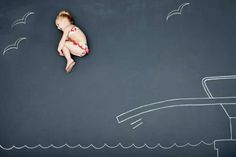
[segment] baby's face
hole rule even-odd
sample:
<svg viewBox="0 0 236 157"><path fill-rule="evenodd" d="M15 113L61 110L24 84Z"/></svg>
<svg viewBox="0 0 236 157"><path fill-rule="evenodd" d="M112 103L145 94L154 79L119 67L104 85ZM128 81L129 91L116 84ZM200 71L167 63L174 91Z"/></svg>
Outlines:
<svg viewBox="0 0 236 157"><path fill-rule="evenodd" d="M59 30L63 31L64 29L68 24L69 23L65 20L67 19L62 18L60 20L59 18L56 22L56 25Z"/></svg>

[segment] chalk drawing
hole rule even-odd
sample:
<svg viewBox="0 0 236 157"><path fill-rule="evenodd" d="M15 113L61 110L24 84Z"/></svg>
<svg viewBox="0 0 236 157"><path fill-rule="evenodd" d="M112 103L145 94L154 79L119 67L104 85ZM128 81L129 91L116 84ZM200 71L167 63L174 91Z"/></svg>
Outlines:
<svg viewBox="0 0 236 157"><path fill-rule="evenodd" d="M116 117L118 123L122 123L126 121L135 117L141 116L141 115L155 111L156 111L169 108L184 107L191 107L201 106L199 107L206 106L215 106L220 104L229 105L236 104L236 96L234 97L218 97L210 98L206 97L198 98L183 98L171 99L163 101L157 102L152 103L143 105L139 107L132 109L117 116Z"/></svg>
<svg viewBox="0 0 236 157"><path fill-rule="evenodd" d="M216 142L224 141L224 142L228 141L232 141L236 142L236 139L217 139L219 140L215 140L214 143L214 148L217 152L217 157L219 157L219 151L216 147Z"/></svg>
<svg viewBox="0 0 236 157"><path fill-rule="evenodd" d="M213 96L208 87L207 84L208 81L214 81L223 80L227 80L236 79L236 75L228 75L226 76L216 76L206 77L202 79L202 84L205 91L209 98L213 98ZM230 116L226 109L225 110L224 104L220 104L222 108L228 117L229 118L230 130L230 139L219 139L214 141L214 148L217 152L217 157L219 157L219 151L215 146L217 141L234 141L236 142L235 138L234 140L233 138L232 121L232 119L235 119L236 117L234 117Z"/></svg>
<svg viewBox="0 0 236 157"><path fill-rule="evenodd" d="M5 48L2 54L5 55L6 52L10 50L15 49L17 50L19 47L19 43L20 45L21 41L27 39L26 37L20 37L22 38L18 38L14 43L9 45L6 47Z"/></svg>
<svg viewBox="0 0 236 157"><path fill-rule="evenodd" d="M185 6L190 5L190 3L184 3L182 4L178 7L179 8L168 13L167 18L166 16L166 20L167 22L169 18L175 15L181 15L183 12L182 11Z"/></svg>
<svg viewBox="0 0 236 157"><path fill-rule="evenodd" d="M144 105L128 111L121 114L116 117L116 119L119 124L124 122L132 118L154 111L171 108L176 107L189 107L193 106L193 107L197 106L199 107L210 106L214 105L213 106L221 104L228 105L236 104L236 97L205 97L201 98L180 98L167 100L153 103ZM24 145L22 146L16 146L14 145L10 147L5 147L1 145L0 144L0 148L7 151L7 150L20 149L27 149L31 150L36 148L47 149L51 148L58 149L66 147L70 149L80 148L83 149L87 149L92 148L98 150L105 148L114 149L119 147L125 149L135 148L138 149L146 148L147 149L157 149L155 148L170 149L175 147L180 148L181 148L189 146L192 147L196 147L202 144L209 146L213 145L214 143L214 149L217 150L217 157L219 157L218 154L218 150L215 146L215 142L217 141L224 140L224 139L218 139L211 142L213 143L208 143L202 140L198 143L194 144L188 143L181 145L177 145L179 144L175 143L169 146L164 146L160 144L153 146L146 144L139 146L132 144L128 146L125 146L120 143L116 145L109 145L105 143L105 144L99 147L92 144L85 146L84 146L80 144L72 146L68 144L57 146L53 144L47 145L49 146L44 146L40 144L33 146ZM202 81L204 89L208 95L208 96L212 96L206 84L206 82L211 80L228 79L236 79L236 75L232 75L230 76L225 76L207 77L203 78ZM142 122L142 118L141 118L129 124L132 125L137 125L132 128L135 129L144 123ZM225 140L229 140L236 141L236 140L232 139L227 139ZM138 113L134 112L137 111L140 113ZM236 117L231 117L232 119ZM151 109L149 108L147 107L151 107ZM131 116L129 114L131 113ZM134 113L136 114L132 115ZM167 105L170 104L172 105ZM157 107L155 106L158 105ZM232 138L232 134L231 137Z"/></svg>
<svg viewBox="0 0 236 157"><path fill-rule="evenodd" d="M143 122L140 122L143 119L141 118L133 122L130 125L134 125L135 123L136 125L132 128L135 129L143 124ZM136 124L137 122L138 124ZM138 123L139 122L139 123Z"/></svg>
<svg viewBox="0 0 236 157"><path fill-rule="evenodd" d="M200 142L195 144L187 143L183 145L179 145L175 143L170 146L164 146L160 144L158 144L154 146L149 146L148 144L144 144L140 146L138 146L134 144L128 145L130 146L125 146L120 143L117 143L119 144L113 146L106 144L103 145L99 147L100 146L95 146L92 144L91 144L87 146L83 146L80 144L72 146L68 144L66 144L58 146L51 144L47 146L43 146L40 144L33 146L24 145L22 146L16 146L14 145L10 147L4 147L1 145L0 144L0 148L7 151L15 149L28 149L30 150L38 148L45 149L53 148L55 149L59 149L67 147L67 148L72 149L78 148L83 149L87 149L92 148L96 150L99 150L105 148L114 149L119 147L125 149L135 148L138 149L146 148L149 149L155 149L159 147L159 148L166 149L170 149L174 147L180 148L188 146L192 147L196 147L202 144L210 146L214 144L214 142L210 143L207 143L203 141Z"/></svg>
<svg viewBox="0 0 236 157"><path fill-rule="evenodd" d="M131 123L130 125L132 125L136 123L141 121L143 119L141 118Z"/></svg>
<svg viewBox="0 0 236 157"><path fill-rule="evenodd" d="M12 28L19 24L26 24L28 16L32 15L33 14L35 13L33 12L28 12L21 18L16 20L12 23L11 28Z"/></svg>
<svg viewBox="0 0 236 157"><path fill-rule="evenodd" d="M143 122L140 122L140 123L133 127L132 129L135 129L143 124Z"/></svg>
<svg viewBox="0 0 236 157"><path fill-rule="evenodd" d="M235 141L236 143L236 139L233 139L232 124L232 119L236 119L236 117L234 117L230 116L224 106L227 105L235 105L236 103L236 96L228 97L213 97L213 96L208 87L207 84L208 81L227 80L236 79L236 75L228 75L226 76L216 76L206 77L202 79L202 86L208 97L209 98L181 98L173 99L157 102L152 103L144 105L141 106L128 111L121 114L116 117L117 121L119 124L124 122L128 120L142 115L151 112L164 109L176 107L184 107L197 106L202 107L207 106L218 105L222 107L225 113L229 119L229 125L230 135L229 139L220 139L214 140L214 148L217 152L217 157L219 157L219 150L215 147L215 143L218 141ZM142 120L141 117L140 119L136 121L131 123L132 124ZM186 145L182 145L182 147L188 146ZM191 102L195 102L191 104L188 103ZM202 142L206 144L204 141L200 141ZM173 146L173 144L172 147L168 147L170 148L174 147ZM167 103L167 105L164 104Z"/></svg>

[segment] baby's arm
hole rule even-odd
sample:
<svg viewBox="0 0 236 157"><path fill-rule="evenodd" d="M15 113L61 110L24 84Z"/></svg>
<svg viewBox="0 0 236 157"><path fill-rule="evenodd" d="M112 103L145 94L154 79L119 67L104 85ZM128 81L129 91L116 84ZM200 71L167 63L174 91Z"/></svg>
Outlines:
<svg viewBox="0 0 236 157"><path fill-rule="evenodd" d="M61 39L58 46L58 52L60 53L64 45L68 35L70 29L65 29L64 31Z"/></svg>

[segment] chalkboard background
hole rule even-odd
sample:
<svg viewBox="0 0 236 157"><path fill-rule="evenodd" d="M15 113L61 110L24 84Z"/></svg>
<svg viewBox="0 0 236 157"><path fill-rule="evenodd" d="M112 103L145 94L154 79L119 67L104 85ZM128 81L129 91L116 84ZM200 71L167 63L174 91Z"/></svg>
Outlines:
<svg viewBox="0 0 236 157"><path fill-rule="evenodd" d="M70 148L66 147L58 148L44 148L37 147L33 149L0 149L0 156L14 157L19 156L89 156L137 156L190 157L216 157L213 142L218 139L228 139L230 135L228 118L220 106L188 107L172 108L168 110L163 110L144 115L145 120L143 125L134 129L128 124L121 124L117 122L116 116L131 109L150 103L176 98L186 98L207 97L201 83L202 78L209 76L236 75L236 52L236 1L232 0L139 0L49 0L36 1L28 0L2 0L0 8L0 48L3 53L6 46L15 42L18 38L25 37L26 39L20 42L18 50L14 49L8 51L0 57L0 90L1 94L0 105L0 142L1 148L9 148L13 146L48 146L52 144L56 146L68 145L75 146L79 144L83 147ZM88 56L82 58L74 57L76 65L72 72L68 74L64 70L66 63L64 58L59 56L57 52L57 47L62 34L56 28L54 22L56 16L60 10L67 10L73 15L75 22L86 34L91 52ZM208 84L214 96L236 96L236 82L232 80L226 83L213 82ZM145 147L139 149L134 147L125 149L120 146L112 149L107 147L96 149L92 147L83 148L91 144L96 147L100 147L104 145L115 146L120 143L125 147L132 145L141 146L145 144L152 146L159 144L165 148L150 149ZM166 21L167 14L184 3L190 3L182 9L182 15L173 15ZM26 24L21 24L11 27L12 23L28 12L35 12L28 17ZM187 143L196 144L203 141L209 144L201 143L197 146L175 147L165 149L175 143L182 146Z"/></svg>

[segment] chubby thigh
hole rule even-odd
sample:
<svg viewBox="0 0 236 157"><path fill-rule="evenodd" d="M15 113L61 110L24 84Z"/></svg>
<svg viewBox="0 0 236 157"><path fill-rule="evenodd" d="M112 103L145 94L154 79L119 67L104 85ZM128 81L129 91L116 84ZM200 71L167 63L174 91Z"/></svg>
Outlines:
<svg viewBox="0 0 236 157"><path fill-rule="evenodd" d="M83 49L79 46L71 41L66 41L65 45L69 50L71 53L72 54L77 56L82 57L86 54L85 50ZM80 44L83 48L87 48L87 47L86 43L80 43Z"/></svg>

